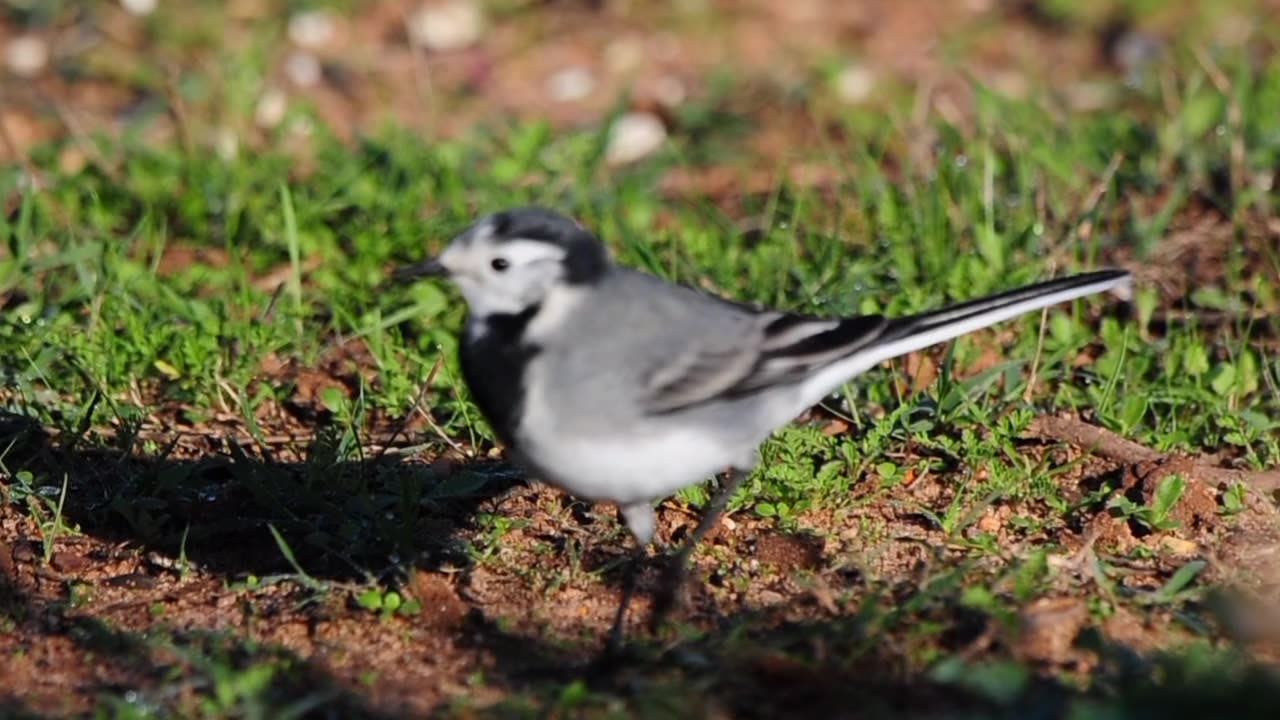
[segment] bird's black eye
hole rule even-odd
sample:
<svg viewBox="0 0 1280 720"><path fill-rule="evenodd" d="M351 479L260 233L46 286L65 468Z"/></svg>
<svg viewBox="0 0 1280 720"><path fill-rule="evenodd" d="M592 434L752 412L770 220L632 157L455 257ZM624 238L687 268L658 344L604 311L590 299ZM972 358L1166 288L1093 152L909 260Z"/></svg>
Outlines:
<svg viewBox="0 0 1280 720"><path fill-rule="evenodd" d="M500 257L492 259L490 264L493 270L497 272L504 272L510 267L510 263L507 259Z"/></svg>

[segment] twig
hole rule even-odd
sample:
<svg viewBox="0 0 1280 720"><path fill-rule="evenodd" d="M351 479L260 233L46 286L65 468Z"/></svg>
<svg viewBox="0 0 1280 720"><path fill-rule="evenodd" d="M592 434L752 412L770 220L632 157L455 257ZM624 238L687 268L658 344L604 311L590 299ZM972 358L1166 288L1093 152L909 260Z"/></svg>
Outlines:
<svg viewBox="0 0 1280 720"><path fill-rule="evenodd" d="M1042 309L1039 325L1039 329L1036 350L1033 358L1026 389L1023 396L1024 402L1030 403L1034 393L1034 389L1038 379L1038 371L1043 352L1047 326L1047 316L1049 308L1046 307Z"/></svg>
<svg viewBox="0 0 1280 720"><path fill-rule="evenodd" d="M1095 454L1108 459L1130 463L1155 461L1164 457L1160 452L1124 438L1104 428L1088 424L1078 419L1053 416L1041 416L1033 420L1028 429L1029 435L1041 439L1062 442L1088 449Z"/></svg>
<svg viewBox="0 0 1280 720"><path fill-rule="evenodd" d="M1092 425L1076 418L1042 416L1033 420L1027 431L1028 436L1039 439L1066 443L1086 449L1100 457L1124 463L1160 462L1170 458L1166 454L1122 437L1107 429ZM1253 471L1216 467L1190 459L1191 465L1198 479L1208 484L1220 487L1237 483L1243 484L1261 492L1268 493L1280 490L1280 470Z"/></svg>
<svg viewBox="0 0 1280 720"><path fill-rule="evenodd" d="M1117 152L1112 157L1098 180L1083 199L1076 214L1077 219L1076 224L1061 237L1055 247L1049 248L1048 254L1052 263L1056 265L1061 260L1065 260L1065 251L1070 245L1071 238L1086 239L1092 234L1094 215L1125 158L1123 152Z"/></svg>
<svg viewBox="0 0 1280 720"><path fill-rule="evenodd" d="M444 354L439 354L435 363L413 404L413 408L428 424L435 433L449 446L461 455L465 456L467 454L460 444L455 441L442 429L429 412L422 407L421 402L428 387L433 384L437 375L444 365ZM406 415L406 425L408 420Z"/></svg>
<svg viewBox="0 0 1280 720"><path fill-rule="evenodd" d="M109 161L92 138L81 122L75 110L70 106L56 99L50 99L50 105L68 134L78 147L85 153L86 157L110 179L118 184L125 182L117 163Z"/></svg>
<svg viewBox="0 0 1280 720"><path fill-rule="evenodd" d="M392 444L407 428L410 423L414 411L421 412L421 402L425 396L428 389L434 382L436 375L443 363L443 355L440 355L425 381L420 385L419 390L412 403L411 412L406 414L388 438L384 441L383 446L377 455L379 459L392 449Z"/></svg>
<svg viewBox="0 0 1280 720"><path fill-rule="evenodd" d="M1024 402L1030 402L1033 396L1034 389L1038 379L1038 371L1043 352L1047 328L1047 316L1049 307L1042 308L1038 334L1037 346L1030 370L1027 386L1023 396Z"/></svg>
<svg viewBox="0 0 1280 720"><path fill-rule="evenodd" d="M177 134L180 147L189 159L192 155L194 150L194 140L189 122L188 108L180 90L180 70L171 64L164 67L165 76L164 91L168 101L167 107Z"/></svg>
<svg viewBox="0 0 1280 720"><path fill-rule="evenodd" d="M1197 44L1192 47L1194 56L1212 83L1227 101L1227 126L1230 136L1229 149L1231 190L1233 198L1239 197L1249 171L1245 161L1246 151L1242 127L1243 119L1243 110L1229 78L1202 45Z"/></svg>
<svg viewBox="0 0 1280 720"><path fill-rule="evenodd" d="M1082 224L1077 226L1077 235L1083 234L1080 229L1082 227L1091 232L1092 220L1088 218L1095 213L1120 166L1124 159L1124 154L1120 151L1113 155L1098 181L1087 196L1080 210L1079 215L1083 220Z"/></svg>
<svg viewBox="0 0 1280 720"><path fill-rule="evenodd" d="M423 49L411 41L409 45L410 49L411 67L416 100L422 113L421 117L425 120L423 130L431 134L436 132L438 124L438 117L435 88L432 78L432 70ZM402 19L407 34L412 38L411 21L406 13Z"/></svg>
<svg viewBox="0 0 1280 720"><path fill-rule="evenodd" d="M1219 66L1201 44L1195 44L1192 48L1193 55L1212 83L1219 92L1225 96L1231 94L1231 82Z"/></svg>

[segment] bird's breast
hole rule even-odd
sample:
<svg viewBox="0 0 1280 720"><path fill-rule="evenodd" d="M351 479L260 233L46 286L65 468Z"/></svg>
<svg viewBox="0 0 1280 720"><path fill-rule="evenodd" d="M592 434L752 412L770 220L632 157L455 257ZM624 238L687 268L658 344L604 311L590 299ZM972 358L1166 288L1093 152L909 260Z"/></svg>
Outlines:
<svg viewBox="0 0 1280 720"><path fill-rule="evenodd" d="M527 367L540 350L526 341L525 330L530 320L536 312L535 308L517 315L497 315L470 322L460 349L460 362L463 376L475 403L492 427L499 440L509 446L514 445L527 394Z"/></svg>

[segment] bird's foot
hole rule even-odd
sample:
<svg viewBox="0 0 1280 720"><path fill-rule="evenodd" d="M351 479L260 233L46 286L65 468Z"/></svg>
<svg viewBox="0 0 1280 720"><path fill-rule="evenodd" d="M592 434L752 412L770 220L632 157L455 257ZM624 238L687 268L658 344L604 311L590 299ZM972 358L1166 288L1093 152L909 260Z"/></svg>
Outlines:
<svg viewBox="0 0 1280 720"><path fill-rule="evenodd" d="M611 675L616 671L640 661L640 655L634 645L625 641L621 634L611 633L604 646L591 663L591 670L602 675Z"/></svg>
<svg viewBox="0 0 1280 720"><path fill-rule="evenodd" d="M649 634L656 634L673 611L677 610L683 602L686 588L687 553L682 552L663 563L657 587L653 595L652 607L648 623Z"/></svg>

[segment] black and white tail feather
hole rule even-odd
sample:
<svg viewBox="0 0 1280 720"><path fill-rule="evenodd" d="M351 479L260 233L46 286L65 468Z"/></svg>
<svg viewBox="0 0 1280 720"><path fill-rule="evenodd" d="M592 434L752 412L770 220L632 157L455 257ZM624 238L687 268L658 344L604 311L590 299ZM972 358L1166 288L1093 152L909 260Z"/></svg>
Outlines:
<svg viewBox="0 0 1280 720"><path fill-rule="evenodd" d="M655 414L674 413L708 401L745 395L784 385L800 385L807 402L814 403L843 382L883 362L1046 307L1108 290L1127 298L1132 277L1122 270L1102 270L1044 282L904 318L870 315L841 318L823 318L772 311L760 313L761 326L757 346L693 352L651 378L648 411Z"/></svg>

